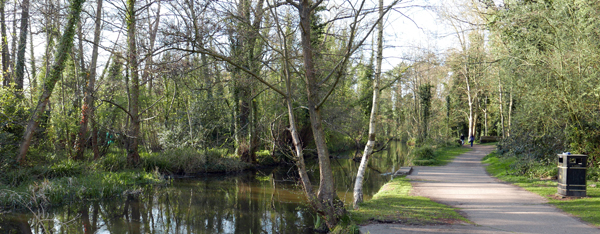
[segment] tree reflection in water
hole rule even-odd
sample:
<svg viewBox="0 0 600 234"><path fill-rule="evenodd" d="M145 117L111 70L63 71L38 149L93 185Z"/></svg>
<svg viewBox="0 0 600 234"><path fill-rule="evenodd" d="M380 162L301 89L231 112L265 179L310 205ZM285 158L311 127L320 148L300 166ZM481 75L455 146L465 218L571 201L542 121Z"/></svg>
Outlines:
<svg viewBox="0 0 600 234"><path fill-rule="evenodd" d="M297 179L296 170L284 167L277 167L227 176L202 175L197 178L176 179L166 188L126 195L121 199L76 203L52 209L35 218L30 214L8 214L0 215L0 233L164 233L313 233L315 215L310 212L305 205L304 195L296 183ZM404 145L397 144L373 156L366 174L364 188L366 201L391 177L379 175L402 166L407 149ZM333 161L338 194L348 205L351 201L353 181L359 164L351 160L354 152L350 152ZM318 172L318 164L308 165L309 171ZM310 179L315 182L319 180L318 173L313 173Z"/></svg>

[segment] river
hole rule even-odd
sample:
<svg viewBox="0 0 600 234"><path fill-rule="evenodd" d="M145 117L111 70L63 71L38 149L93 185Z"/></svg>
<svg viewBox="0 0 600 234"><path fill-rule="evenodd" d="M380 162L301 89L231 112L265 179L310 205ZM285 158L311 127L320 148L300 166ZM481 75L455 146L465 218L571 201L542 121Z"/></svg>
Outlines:
<svg viewBox="0 0 600 234"><path fill-rule="evenodd" d="M4 214L0 221L0 233L143 233L313 233L314 222L318 219L308 208L305 203L305 197L297 181L297 172L294 167L280 166L271 168L249 171L232 175L207 175L199 177L173 179L167 187L144 192L140 195L128 195L121 199L86 202L79 202L60 207L32 212ZM391 142L388 148L373 155L366 172L363 190L365 200L369 199L392 177L381 174L397 170L404 162L408 149L405 145L398 142ZM359 163L351 160L356 152L348 152L340 154L333 154L332 164L339 197L348 205L352 202L353 183ZM318 166L315 161L306 165L313 184L318 184Z"/></svg>

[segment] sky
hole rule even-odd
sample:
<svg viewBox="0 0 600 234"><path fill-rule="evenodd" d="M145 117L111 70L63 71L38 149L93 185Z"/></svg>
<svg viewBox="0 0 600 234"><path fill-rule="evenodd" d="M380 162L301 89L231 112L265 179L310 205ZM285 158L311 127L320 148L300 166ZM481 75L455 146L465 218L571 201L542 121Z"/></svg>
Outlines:
<svg viewBox="0 0 600 234"><path fill-rule="evenodd" d="M456 37L451 28L434 11L442 6L442 0L404 0L395 11L391 12L384 26L384 46L384 59L383 70L389 70L404 60L410 62L410 55L419 50L424 50L433 52L441 56L450 48L456 44Z"/></svg>

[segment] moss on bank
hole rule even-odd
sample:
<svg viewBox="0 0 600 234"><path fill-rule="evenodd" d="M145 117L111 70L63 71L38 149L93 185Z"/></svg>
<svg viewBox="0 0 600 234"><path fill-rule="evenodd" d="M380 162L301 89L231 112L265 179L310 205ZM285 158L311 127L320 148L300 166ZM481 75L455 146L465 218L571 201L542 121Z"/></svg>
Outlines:
<svg viewBox="0 0 600 234"><path fill-rule="evenodd" d="M549 203L566 212L580 218L584 221L595 225L600 226L600 197L600 184L595 180L587 180L587 197L581 198L562 198L554 195L557 193L557 184L556 180L550 180L556 173L556 166L552 165L543 166L537 165L531 167L524 173L523 168L515 166L516 159L512 157L503 158L498 156L495 151L483 158L483 163L490 164L485 167L489 174L501 180L512 183L525 189L545 197L548 199Z"/></svg>

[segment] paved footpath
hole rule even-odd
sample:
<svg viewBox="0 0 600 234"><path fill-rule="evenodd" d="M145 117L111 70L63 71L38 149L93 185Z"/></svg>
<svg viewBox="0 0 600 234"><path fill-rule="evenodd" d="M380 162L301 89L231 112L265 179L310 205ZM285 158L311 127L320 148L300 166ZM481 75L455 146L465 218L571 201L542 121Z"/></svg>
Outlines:
<svg viewBox="0 0 600 234"><path fill-rule="evenodd" d="M443 233L467 233L480 234L503 233L532 233L549 234L560 233L577 234L600 233L600 229L584 223L573 217L547 204L546 199L516 186L500 182L488 175L480 162L483 157L493 150L493 146L487 146L475 145L473 151L457 156L453 162L441 167L415 167L409 177L413 182L413 195L428 197L435 201L459 208L467 218L476 225L464 224L425 226L415 226L396 224L374 224L361 227L361 233L377 234L382 233L406 233L410 234Z"/></svg>

